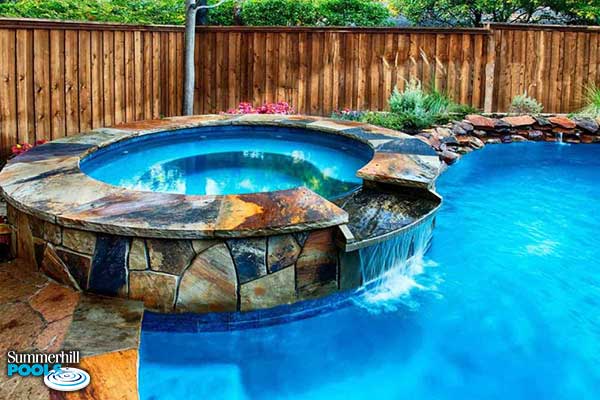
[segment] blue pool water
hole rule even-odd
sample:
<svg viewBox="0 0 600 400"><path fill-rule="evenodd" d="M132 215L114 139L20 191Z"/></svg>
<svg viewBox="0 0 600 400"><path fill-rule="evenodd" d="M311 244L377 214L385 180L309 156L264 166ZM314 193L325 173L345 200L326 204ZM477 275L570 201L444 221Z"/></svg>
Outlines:
<svg viewBox="0 0 600 400"><path fill-rule="evenodd" d="M81 168L85 173L98 180L128 189L198 195L240 194L281 190L304 186L328 198L334 198L347 193L359 186L361 181L355 176L356 172L371 159L373 152L368 145L343 137L291 128L255 126L222 126L188 129L144 136L113 145L99 151L82 161Z"/></svg>
<svg viewBox="0 0 600 400"><path fill-rule="evenodd" d="M600 146L562 146L555 144L514 144L489 146L462 159L438 180L438 190L446 200L439 214L430 251L410 269L415 276L390 279L370 291L345 298L322 313L275 325L228 331L219 328L219 323L175 322L171 332L156 331L162 317L146 318L140 353L140 391L142 400L195 398L234 399L600 399L600 259L598 205L600 198Z"/></svg>

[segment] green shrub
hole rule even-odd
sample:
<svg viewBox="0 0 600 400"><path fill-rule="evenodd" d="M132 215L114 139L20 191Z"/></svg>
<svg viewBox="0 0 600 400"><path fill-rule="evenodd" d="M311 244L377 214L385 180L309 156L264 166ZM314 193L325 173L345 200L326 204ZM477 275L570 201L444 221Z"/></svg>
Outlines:
<svg viewBox="0 0 600 400"><path fill-rule="evenodd" d="M527 114L533 115L537 115L541 113L544 107L536 100L528 96L527 97L527 93L515 96L512 100L509 112L512 114L522 115Z"/></svg>
<svg viewBox="0 0 600 400"><path fill-rule="evenodd" d="M239 5L237 0L228 0L220 6L208 10L208 25L232 26L237 24L236 18L236 14L239 9ZM207 4L216 4L220 0L209 0Z"/></svg>
<svg viewBox="0 0 600 400"><path fill-rule="evenodd" d="M467 115L472 114L476 114L481 111L472 106L463 104L452 103L448 109L449 116L453 119L463 119Z"/></svg>
<svg viewBox="0 0 600 400"><path fill-rule="evenodd" d="M586 88L586 96L585 94L586 105L578 114L578 115L586 117L596 118L600 117L600 87L593 84Z"/></svg>
<svg viewBox="0 0 600 400"><path fill-rule="evenodd" d="M374 125L380 126L386 128L397 130L401 130L406 129L408 122L404 115L397 114L389 112L368 112L363 114L362 122L368 123Z"/></svg>
<svg viewBox="0 0 600 400"><path fill-rule="evenodd" d="M331 26L378 26L389 25L388 21L391 17L391 13L388 7L384 4L376 0L319 0L317 3L317 12L320 24Z"/></svg>
<svg viewBox="0 0 600 400"><path fill-rule="evenodd" d="M10 17L37 18L67 20L151 24L183 24L185 19L184 12L184 3L180 0L18 0L13 2L7 2L0 4L0 16Z"/></svg>
<svg viewBox="0 0 600 400"><path fill-rule="evenodd" d="M424 92L419 81L411 80L402 92L395 87L389 100L390 112L396 115L403 124L403 129L419 130L431 126L443 115L445 116L450 100L446 97L437 92L429 95Z"/></svg>
<svg viewBox="0 0 600 400"><path fill-rule="evenodd" d="M478 111L472 107L455 103L445 94L434 89L426 92L418 81L410 80L402 92L395 87L389 100L390 112L386 113L377 112L366 113L363 118L364 122L397 130L418 131L436 124L445 123L452 119L461 119L467 114Z"/></svg>
<svg viewBox="0 0 600 400"><path fill-rule="evenodd" d="M241 10L241 19L245 25L262 26L290 26L313 25L316 23L317 19L316 9L312 2L308 0L247 0L243 2Z"/></svg>

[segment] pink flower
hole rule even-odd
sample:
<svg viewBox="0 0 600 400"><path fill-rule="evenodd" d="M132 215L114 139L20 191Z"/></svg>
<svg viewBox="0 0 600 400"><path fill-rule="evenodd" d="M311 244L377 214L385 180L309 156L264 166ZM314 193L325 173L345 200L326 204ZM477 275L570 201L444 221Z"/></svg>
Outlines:
<svg viewBox="0 0 600 400"><path fill-rule="evenodd" d="M266 103L260 106L255 107L251 104L247 102L243 102L238 105L237 109L231 109L226 112L229 114L278 114L287 115L295 113L294 108L290 106L287 102L270 103Z"/></svg>
<svg viewBox="0 0 600 400"><path fill-rule="evenodd" d="M41 139L36 141L34 145L32 145L28 143L17 144L12 146L11 149L12 156L16 156L24 153L28 151L34 147L38 145L41 145L47 142L45 139Z"/></svg>

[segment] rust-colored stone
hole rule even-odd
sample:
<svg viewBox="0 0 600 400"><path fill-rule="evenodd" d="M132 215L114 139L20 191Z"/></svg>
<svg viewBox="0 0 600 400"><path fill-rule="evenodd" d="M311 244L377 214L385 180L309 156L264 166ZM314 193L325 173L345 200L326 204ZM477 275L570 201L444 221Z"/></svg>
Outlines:
<svg viewBox="0 0 600 400"><path fill-rule="evenodd" d="M145 270L149 268L147 260L147 252L145 243L143 239L133 239L130 250L128 260L128 266L129 270Z"/></svg>
<svg viewBox="0 0 600 400"><path fill-rule="evenodd" d="M17 212L17 217L16 232L17 238L16 255L20 262L23 268L27 268L33 271L38 267L35 259L35 247L33 241L33 236L30 227L29 216L21 212Z"/></svg>
<svg viewBox="0 0 600 400"><path fill-rule="evenodd" d="M300 253L301 249L293 235L289 234L287 235L280 235L269 237L268 242L268 256L267 254L268 269L270 273L280 270L295 263Z"/></svg>
<svg viewBox="0 0 600 400"><path fill-rule="evenodd" d="M19 303L13 304L9 303L0 305L0 339L0 354L5 354L9 350L19 350L23 351L34 348L35 341L42 331L45 325L41 316L37 313L28 305L24 303Z"/></svg>
<svg viewBox="0 0 600 400"><path fill-rule="evenodd" d="M296 278L299 295L306 298L308 294L319 292L316 287L329 285L329 283L336 281L337 271L337 248L335 244L332 230L328 229L311 232L307 239L302 251L296 263Z"/></svg>
<svg viewBox="0 0 600 400"><path fill-rule="evenodd" d="M225 244L220 244L212 247L197 256L189 267L181 277L176 305L177 311L201 312L226 311L235 311L237 307L237 279L235 267L230 254Z"/></svg>
<svg viewBox="0 0 600 400"><path fill-rule="evenodd" d="M96 242L96 235L92 232L78 230L65 228L63 231L63 246L75 251L86 254L91 255L94 253Z"/></svg>
<svg viewBox="0 0 600 400"><path fill-rule="evenodd" d="M565 129L573 129L576 127L576 123L570 119L566 117L562 116L556 116L548 118L548 119L552 124Z"/></svg>
<svg viewBox="0 0 600 400"><path fill-rule="evenodd" d="M472 115L467 115L465 119L473 125L475 129L492 130L494 129L496 124L496 120L491 118L486 117L481 115L471 114Z"/></svg>
<svg viewBox="0 0 600 400"><path fill-rule="evenodd" d="M139 400L139 394L137 385L138 379L138 349L128 349L124 350L83 358L77 367L81 368L89 373L91 377L91 381L89 386L81 390L72 392L52 392L55 396L51 400L117 400Z"/></svg>
<svg viewBox="0 0 600 400"><path fill-rule="evenodd" d="M534 125L537 121L532 117L528 115L523 115L521 116L511 116L502 118L501 120L507 123L511 126L516 128L517 127L522 127Z"/></svg>
<svg viewBox="0 0 600 400"><path fill-rule="evenodd" d="M201 253L207 249L215 245L220 243L220 241L216 240L193 240L192 242L192 246L196 255L200 254Z"/></svg>
<svg viewBox="0 0 600 400"><path fill-rule="evenodd" d="M34 346L41 351L48 352L56 352L60 350L72 321L72 316L68 316L60 320L50 323L41 333L36 340Z"/></svg>
<svg viewBox="0 0 600 400"><path fill-rule="evenodd" d="M44 273L58 282L65 285L70 286L76 289L81 289L76 279L70 273L69 269L61 259L52 245L47 245L44 252L41 268Z"/></svg>
<svg viewBox="0 0 600 400"><path fill-rule="evenodd" d="M10 274L8 271L0 271L0 304L17 301L25 301L39 289L37 286L28 284ZM19 265L10 265L10 268L19 268Z"/></svg>
<svg viewBox="0 0 600 400"><path fill-rule="evenodd" d="M150 268L155 271L170 273L176 275L180 275L190 264L195 255L191 242L192 241L186 240L149 239L146 241L149 254Z"/></svg>
<svg viewBox="0 0 600 400"><path fill-rule="evenodd" d="M131 299L144 301L144 305L148 308L163 311L172 311L174 306L175 295L177 283L177 277L173 275L148 271L131 271L129 275L129 296Z"/></svg>
<svg viewBox="0 0 600 400"><path fill-rule="evenodd" d="M65 248L59 247L55 247L56 254L57 254L67 268L70 274L75 280L79 288L84 290L89 288L89 278L92 265L92 258L89 256L77 253Z"/></svg>
<svg viewBox="0 0 600 400"><path fill-rule="evenodd" d="M294 272L294 267L288 267L279 271L247 283L242 285L240 289L241 309L243 311L275 307L275 306L294 302L296 298Z"/></svg>
<svg viewBox="0 0 600 400"><path fill-rule="evenodd" d="M424 188L429 188L433 183L440 171L441 165L438 156L424 156L409 154L385 153L376 153L374 158L357 172L357 176L367 180L404 186Z"/></svg>
<svg viewBox="0 0 600 400"><path fill-rule="evenodd" d="M41 314L45 321L49 323L60 320L68 316L72 315L75 308L80 298L80 294L71 289L51 282L31 298L29 302L32 308Z"/></svg>
<svg viewBox="0 0 600 400"><path fill-rule="evenodd" d="M62 230L60 226L48 222L44 222L44 228L43 239L59 246L62 242Z"/></svg>

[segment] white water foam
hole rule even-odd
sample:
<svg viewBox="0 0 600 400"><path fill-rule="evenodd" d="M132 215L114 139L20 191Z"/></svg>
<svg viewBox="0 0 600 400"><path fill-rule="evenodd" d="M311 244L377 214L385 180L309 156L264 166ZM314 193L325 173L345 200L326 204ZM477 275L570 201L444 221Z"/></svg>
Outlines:
<svg viewBox="0 0 600 400"><path fill-rule="evenodd" d="M423 259L429 247L433 231L433 218L430 218L402 235L360 250L361 268L363 276L363 281L368 288L356 301L358 305L374 313L393 311L401 306L413 309L419 305L412 300L410 294L412 290L431 290L436 288L436 281L426 286L414 279L423 273L425 268L438 266L434 261Z"/></svg>

